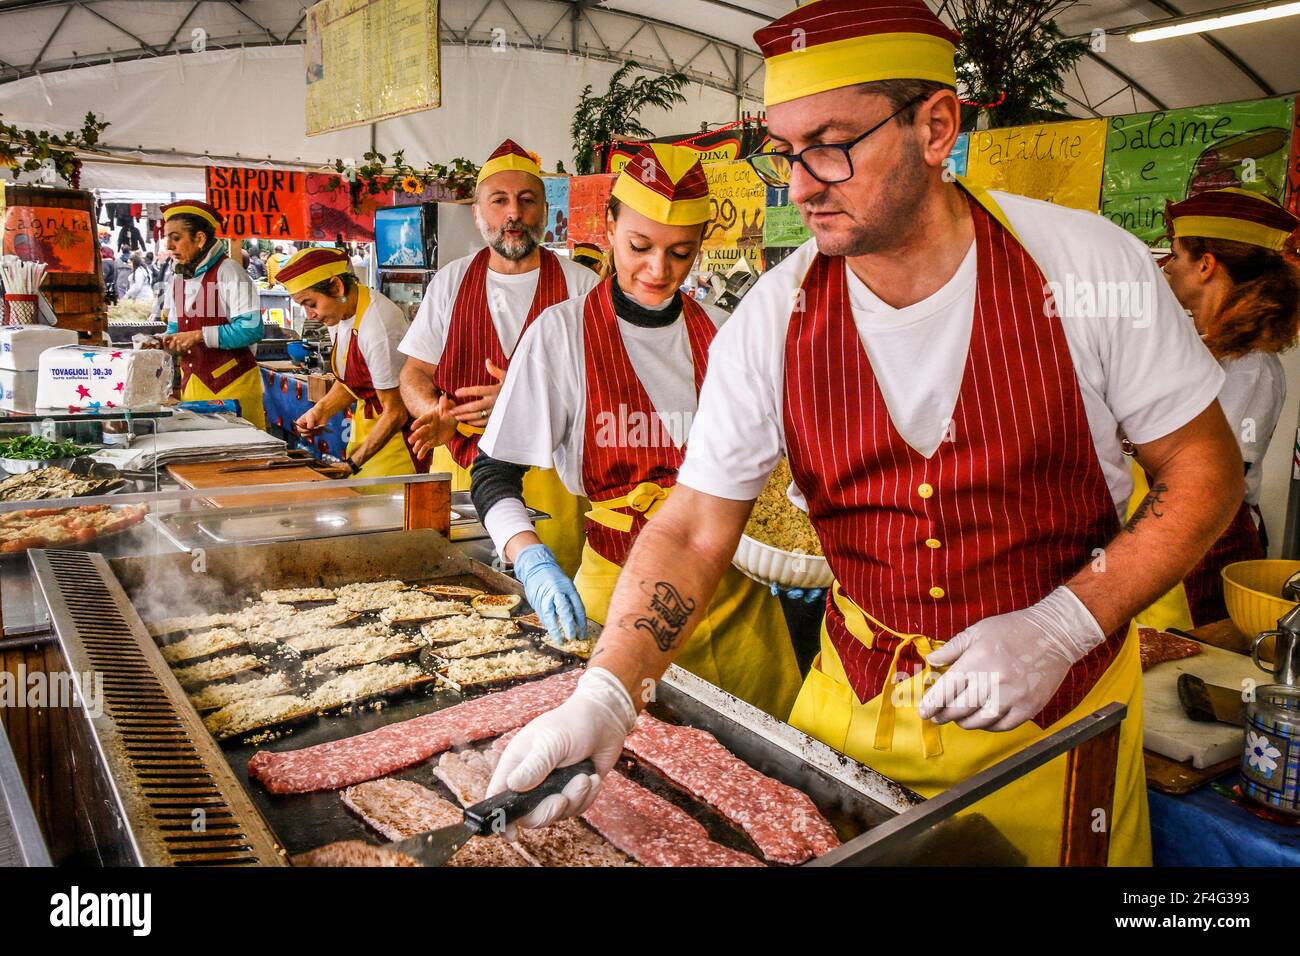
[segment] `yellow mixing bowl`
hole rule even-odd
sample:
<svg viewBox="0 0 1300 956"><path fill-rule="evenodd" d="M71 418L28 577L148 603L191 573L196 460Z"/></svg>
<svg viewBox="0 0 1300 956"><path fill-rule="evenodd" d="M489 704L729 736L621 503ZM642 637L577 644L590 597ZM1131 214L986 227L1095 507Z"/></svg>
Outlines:
<svg viewBox="0 0 1300 956"><path fill-rule="evenodd" d="M1252 638L1259 632L1276 629L1278 619L1296 606L1296 602L1287 601L1280 596L1285 582L1300 570L1300 561L1288 560L1263 559L1239 562L1228 565L1222 569L1225 603L1231 620L1242 633Z"/></svg>

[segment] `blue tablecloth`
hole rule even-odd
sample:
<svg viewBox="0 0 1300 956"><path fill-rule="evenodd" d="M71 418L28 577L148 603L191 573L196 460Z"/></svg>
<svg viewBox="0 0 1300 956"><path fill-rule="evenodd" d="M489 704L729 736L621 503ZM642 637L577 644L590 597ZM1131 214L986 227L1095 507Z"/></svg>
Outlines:
<svg viewBox="0 0 1300 956"><path fill-rule="evenodd" d="M264 404L268 432L286 440L290 447L308 450L318 458L329 456L339 461L344 457L351 427L351 411L347 410L330 418L324 430L316 436L314 443L293 433L293 423L315 403L309 401L307 383L295 377L263 368Z"/></svg>
<svg viewBox="0 0 1300 956"><path fill-rule="evenodd" d="M1183 796L1172 796L1149 790L1154 863L1158 866L1178 867L1233 866L1300 866L1300 826L1287 826L1262 819L1235 801L1229 792L1237 780L1235 773Z"/></svg>

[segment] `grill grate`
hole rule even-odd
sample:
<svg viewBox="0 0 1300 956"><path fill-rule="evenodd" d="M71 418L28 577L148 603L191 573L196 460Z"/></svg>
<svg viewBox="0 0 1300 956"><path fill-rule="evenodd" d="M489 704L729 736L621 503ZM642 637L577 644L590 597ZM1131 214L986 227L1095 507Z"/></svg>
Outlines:
<svg viewBox="0 0 1300 956"><path fill-rule="evenodd" d="M284 853L190 705L102 555L77 551L32 551L31 560L83 705L94 699L95 688L81 687L82 675L96 673L102 682L96 699L102 714L87 717L118 798L121 817L132 837L137 861L143 865L212 866L281 865Z"/></svg>

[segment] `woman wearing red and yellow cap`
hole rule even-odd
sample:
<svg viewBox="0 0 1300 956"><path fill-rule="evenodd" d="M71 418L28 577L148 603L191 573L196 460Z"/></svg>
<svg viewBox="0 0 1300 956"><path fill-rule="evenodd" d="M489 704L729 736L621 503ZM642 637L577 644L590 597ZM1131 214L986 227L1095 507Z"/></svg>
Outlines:
<svg viewBox="0 0 1300 956"><path fill-rule="evenodd" d="M1299 221L1269 198L1236 187L1204 192L1167 206L1166 219L1172 250L1160 263L1179 302L1190 312L1198 332L1227 375L1218 400L1241 448L1246 494L1232 524L1183 582L1189 620L1176 622L1187 628L1226 618L1221 571L1228 563L1265 557L1267 540L1259 505L1262 463L1286 397L1285 373L1276 354L1294 346L1300 326L1300 269L1287 257L1286 246Z"/></svg>
<svg viewBox="0 0 1300 956"><path fill-rule="evenodd" d="M352 428L346 451L347 461L355 476L371 477L413 474L427 466L427 461L416 457L410 442L410 417L400 394L399 377L405 358L397 348L409 326L401 309L382 294L365 286L353 275L346 251L329 248L312 248L297 252L279 269L277 280L312 319L326 325L332 342L331 369L336 381L326 395L294 423L297 432L310 438L323 428L330 417L352 406Z"/></svg>
<svg viewBox="0 0 1300 956"><path fill-rule="evenodd" d="M642 527L673 491L707 363L708 349L725 315L708 311L679 291L697 257L710 210L707 180L694 150L653 144L636 155L616 180L605 223L616 273L587 294L547 309L522 339L480 446L471 488L475 503L500 552L513 563L531 604L551 630L580 636L586 617L603 623L623 564ZM780 718L785 718L799 687L799 675L788 630L778 599L733 568L727 573L701 624L676 662L719 687ZM527 466L554 468L571 492L591 499L581 565L572 583L534 532L523 507L520 475ZM654 597L672 618L690 603L667 587ZM672 626L663 626L655 639L672 642Z"/></svg>
<svg viewBox="0 0 1300 956"><path fill-rule="evenodd" d="M162 207L166 245L176 259L176 275L164 294L169 323L163 347L181 357L182 397L187 400L236 399L239 403L241 416L261 429L265 427L262 381L251 346L262 339L262 320L258 290L241 265L228 258L226 242L216 237L222 226L221 214L208 203L197 200L185 200Z"/></svg>

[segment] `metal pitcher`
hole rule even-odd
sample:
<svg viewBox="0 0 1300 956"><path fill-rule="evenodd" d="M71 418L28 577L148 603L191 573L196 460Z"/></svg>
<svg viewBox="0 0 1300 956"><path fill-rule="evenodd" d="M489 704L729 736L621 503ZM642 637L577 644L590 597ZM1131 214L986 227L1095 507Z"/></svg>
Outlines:
<svg viewBox="0 0 1300 956"><path fill-rule="evenodd" d="M1259 633L1252 642L1251 652L1252 660L1262 670L1273 675L1275 683L1300 688L1300 604L1279 619L1277 629ZM1263 641L1271 636L1276 638L1273 660L1271 667L1260 660L1259 653Z"/></svg>

